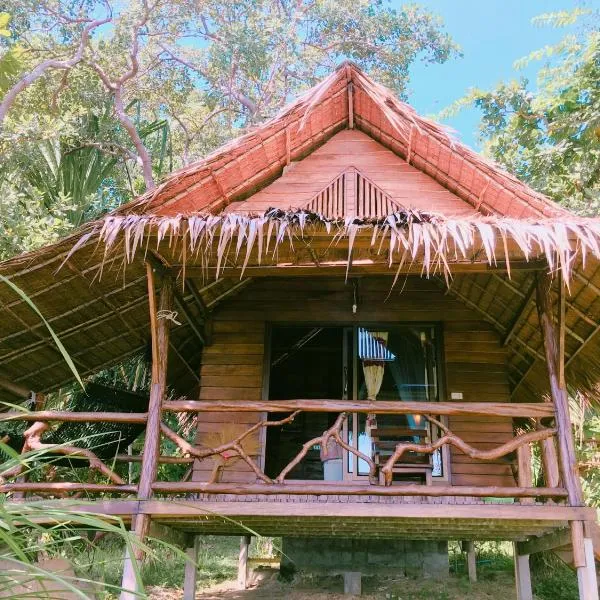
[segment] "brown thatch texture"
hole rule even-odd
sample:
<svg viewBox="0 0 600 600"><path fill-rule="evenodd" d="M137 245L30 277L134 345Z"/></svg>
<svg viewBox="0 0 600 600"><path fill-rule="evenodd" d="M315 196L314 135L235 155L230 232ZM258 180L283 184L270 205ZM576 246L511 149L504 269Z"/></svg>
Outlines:
<svg viewBox="0 0 600 600"><path fill-rule="evenodd" d="M173 173L156 189L122 208L120 214L154 214L168 216L191 214L200 211L217 212L232 202L244 199L280 175L287 162L302 159L338 131L348 126L348 82L353 84L353 113L355 127L381 143L450 190L483 214L495 214L521 218L559 217L570 214L541 194L536 192L496 165L453 138L448 129L416 113L410 106L394 97L393 93L370 78L352 63L344 63L316 86L287 106L276 116L249 133L232 141L207 157Z"/></svg>

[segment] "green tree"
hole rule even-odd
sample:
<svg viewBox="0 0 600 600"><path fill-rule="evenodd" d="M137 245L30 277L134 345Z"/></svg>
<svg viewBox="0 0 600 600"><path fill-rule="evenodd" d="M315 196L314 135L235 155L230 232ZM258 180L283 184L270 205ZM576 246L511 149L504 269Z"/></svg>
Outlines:
<svg viewBox="0 0 600 600"><path fill-rule="evenodd" d="M434 15L412 4L395 10L382 0L256 0L197 2L186 0L137 0L112 6L102 0L6 0L0 20L0 224L5 230L0 251L5 256L50 241L78 223L155 186L165 172L198 159L232 137L274 114L286 101L321 78L345 57L353 60L402 94L408 81L410 64L417 58L441 63L457 53L457 48Z"/></svg>
<svg viewBox="0 0 600 600"><path fill-rule="evenodd" d="M516 63L517 69L534 61L544 61L538 72L536 85L532 86L526 78L503 83L490 91L473 89L445 114L473 104L482 112L480 131L485 152L518 177L557 202L582 215L593 216L600 214L600 34L596 20L583 21L580 33L567 35L560 43L536 51ZM597 14L576 10L541 15L534 20L538 25L563 27Z"/></svg>

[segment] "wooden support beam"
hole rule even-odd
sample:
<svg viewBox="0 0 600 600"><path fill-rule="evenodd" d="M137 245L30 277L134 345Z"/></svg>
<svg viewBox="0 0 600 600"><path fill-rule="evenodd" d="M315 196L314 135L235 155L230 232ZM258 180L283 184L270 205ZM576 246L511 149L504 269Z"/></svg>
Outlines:
<svg viewBox="0 0 600 600"><path fill-rule="evenodd" d="M580 584L579 582L580 588L584 590L584 600L599 600L599 596L598 581L596 573L596 568L593 543L592 539L588 538L584 538L584 547L586 563L585 570L578 571L578 582L581 578Z"/></svg>
<svg viewBox="0 0 600 600"><path fill-rule="evenodd" d="M556 447L555 437L545 439L540 442L545 485L549 487L558 487L560 484L559 465Z"/></svg>
<svg viewBox="0 0 600 600"><path fill-rule="evenodd" d="M530 286L519 307L516 314L509 327L502 341L503 346L506 346L510 341L514 334L516 333L517 329L526 313L529 312L530 306L535 296L536 290L536 282L535 276Z"/></svg>
<svg viewBox="0 0 600 600"><path fill-rule="evenodd" d="M118 493L131 494L137 492L137 485L100 484L81 482L30 482L24 481L20 482L0 484L0 493L29 492L39 494L46 494L75 493L79 492L90 493Z"/></svg>
<svg viewBox="0 0 600 600"><path fill-rule="evenodd" d="M362 575L360 571L343 571L344 595L354 597L362 595Z"/></svg>
<svg viewBox="0 0 600 600"><path fill-rule="evenodd" d="M205 345L205 336L202 330L203 328L203 324L199 323L189 309L184 298L179 291L174 288L173 290L173 294L176 307L179 309L187 321L193 332L200 342L201 345Z"/></svg>
<svg viewBox="0 0 600 600"><path fill-rule="evenodd" d="M11 393L24 399L28 399L33 394L30 390L23 386L14 383L3 377L0 377L0 388L1 388Z"/></svg>
<svg viewBox="0 0 600 600"><path fill-rule="evenodd" d="M348 101L348 125L349 129L354 129L354 113L353 90L353 84L351 80L347 85Z"/></svg>
<svg viewBox="0 0 600 600"><path fill-rule="evenodd" d="M519 555L529 555L550 550L571 544L571 536L570 529L561 529L539 537L534 537L524 542L517 543L517 550Z"/></svg>
<svg viewBox="0 0 600 600"><path fill-rule="evenodd" d="M151 263L147 261L148 300L149 304L152 347L152 376L141 471L138 488L138 499L147 501L152 495L152 485L156 478L160 445L161 408L165 395L167 375L170 320L166 318L159 318L159 313L172 311L173 303L173 281L168 272L163 278L159 302L157 303L155 287L155 271ZM126 560L124 566L122 588L128 590L121 593L121 600L135 600L138 589L132 589L131 584L135 581L132 560ZM134 520L133 528L137 537L142 541L145 539L150 525L149 515L137 514ZM139 561L142 557L140 550L136 548L135 557L127 557Z"/></svg>
<svg viewBox="0 0 600 600"><path fill-rule="evenodd" d="M240 537L240 548L238 560L238 576L237 578L238 588L242 590L246 589L248 584L248 562L249 548L251 541L251 535L245 535Z"/></svg>
<svg viewBox="0 0 600 600"><path fill-rule="evenodd" d="M516 544L514 544L515 583L516 583L517 600L533 600L533 595L531 581L531 577L529 561L529 555L519 554Z"/></svg>
<svg viewBox="0 0 600 600"><path fill-rule="evenodd" d="M584 527L582 521L572 521L570 526L571 528L571 539L573 555L573 566L577 569L585 567L586 563L584 544Z"/></svg>
<svg viewBox="0 0 600 600"><path fill-rule="evenodd" d="M186 559L184 571L183 598L182 600L195 600L196 596L197 575L198 567L200 536L195 536L192 545L186 549Z"/></svg>
<svg viewBox="0 0 600 600"><path fill-rule="evenodd" d="M325 399L274 400L262 401L246 400L241 398L237 400L179 400L163 402L162 410L172 412L265 412L282 413L299 411L314 412L351 412L381 414L425 414L447 416L465 415L542 418L554 416L554 407L548 403L449 402L411 402L395 401L377 402Z"/></svg>
<svg viewBox="0 0 600 600"><path fill-rule="evenodd" d="M279 263L275 265L251 265L245 268L227 266L221 269L219 276L236 279L243 277L330 277L335 276L346 277L347 261L342 261L320 261L317 267L314 262L306 263ZM383 260L362 259L352 261L352 275L386 275L393 277L396 273L407 275L420 276L422 264L418 263L405 265L399 271L396 263L390 267L389 263ZM486 262L449 262L450 271L455 274L506 272L509 267L503 260L494 265L490 265ZM189 264L185 266L186 277L205 278L214 278L216 274L216 267L203 267ZM510 270L514 272L519 271L537 271L541 269L543 263L537 260L528 261L515 261L510 263ZM177 272L183 272L184 265L176 264L171 267ZM442 275L440 271L436 274Z"/></svg>
<svg viewBox="0 0 600 600"><path fill-rule="evenodd" d="M203 319L206 320L209 315L208 309L193 279L186 279L186 284L200 312Z"/></svg>
<svg viewBox="0 0 600 600"><path fill-rule="evenodd" d="M561 352L560 332L556 328L552 313L552 305L550 293L552 282L548 273L538 272L536 286L536 298L538 314L543 337L547 368L550 382L551 397L554 405L561 474L563 483L569 494L569 503L573 506L583 506L583 496L578 473L568 402L568 395L564 379L564 356ZM560 293L564 294L564 286L560 286ZM565 306L560 301L558 306Z"/></svg>
<svg viewBox="0 0 600 600"><path fill-rule="evenodd" d="M462 550L466 553L467 557L467 569L469 580L472 584L477 582L476 555L474 541L466 540L461 543L462 545Z"/></svg>

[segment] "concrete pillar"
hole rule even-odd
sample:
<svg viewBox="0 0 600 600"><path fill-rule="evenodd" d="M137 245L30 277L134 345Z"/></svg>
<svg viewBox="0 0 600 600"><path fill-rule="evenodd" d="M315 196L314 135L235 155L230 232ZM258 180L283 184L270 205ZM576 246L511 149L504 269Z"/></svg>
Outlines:
<svg viewBox="0 0 600 600"><path fill-rule="evenodd" d="M514 552L515 574L516 589L517 595L517 600L533 600L529 559L529 555L519 555L516 544L513 544Z"/></svg>
<svg viewBox="0 0 600 600"><path fill-rule="evenodd" d="M599 600L598 587L598 583L596 573L593 543L590 538L584 538L583 542L585 558L585 566L577 567L577 575L578 579L580 600Z"/></svg>
<svg viewBox="0 0 600 600"><path fill-rule="evenodd" d="M344 594L357 596L361 595L362 591L361 572L355 571L347 571L343 573L344 587Z"/></svg>

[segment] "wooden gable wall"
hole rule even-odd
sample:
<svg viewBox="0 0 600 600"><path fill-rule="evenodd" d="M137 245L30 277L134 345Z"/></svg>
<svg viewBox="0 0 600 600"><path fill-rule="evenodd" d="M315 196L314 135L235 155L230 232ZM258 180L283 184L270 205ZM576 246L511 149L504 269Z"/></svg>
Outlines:
<svg viewBox="0 0 600 600"><path fill-rule="evenodd" d="M400 206L424 211L432 211L455 217L471 216L476 212L472 206L442 186L431 176L419 170L366 134L356 130L342 130L303 160L291 164L278 179L246 200L230 204L226 211L261 213L272 207L285 209L305 207L309 201L346 169L352 167L375 184Z"/></svg>
<svg viewBox="0 0 600 600"><path fill-rule="evenodd" d="M267 322L345 324L358 323L441 322L443 329L446 389L446 400L450 400L450 392L463 392L465 401L511 402L506 365L506 351L493 328L431 281L415 277L399 282L396 291L385 301L390 289L391 278L361 278L359 285L359 305L357 315L352 314L352 285L346 285L343 279L308 278L255 280L251 285L217 311L214 316L213 343L204 349L202 361L200 399L257 400L263 398L263 370ZM502 461L481 462L452 450L452 483L456 485L514 485L510 464ZM469 443L481 449L489 449L501 444L513 435L512 420L507 418L451 417L449 424L451 429ZM203 414L198 425L198 444L214 439L215 432L234 427L240 432L259 417L252 413ZM238 462L227 469L221 481L254 481L255 477L244 463ZM212 468L211 460L195 464L193 478L198 481L206 480Z"/></svg>

